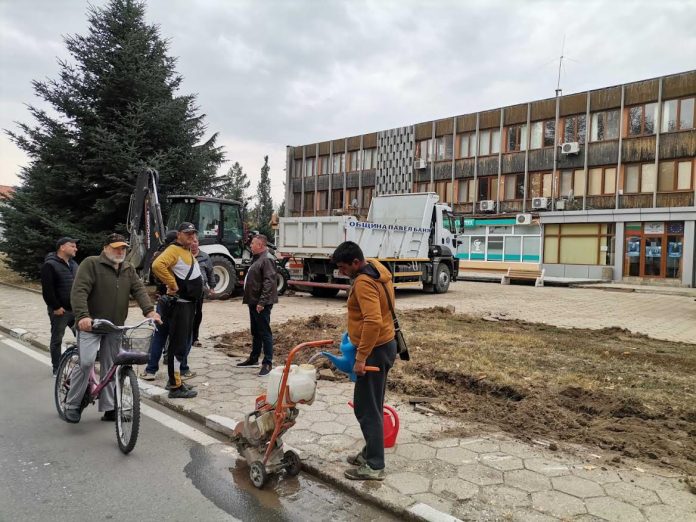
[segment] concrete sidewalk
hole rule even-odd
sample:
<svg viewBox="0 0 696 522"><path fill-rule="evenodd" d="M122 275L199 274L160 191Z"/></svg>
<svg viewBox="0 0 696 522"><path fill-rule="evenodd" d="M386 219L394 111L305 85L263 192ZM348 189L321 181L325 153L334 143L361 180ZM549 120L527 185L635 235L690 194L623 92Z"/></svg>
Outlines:
<svg viewBox="0 0 696 522"><path fill-rule="evenodd" d="M488 433L462 438L444 438L443 431L461 424L451 419L416 412L399 397L389 393L387 401L399 411L401 427L396 447L387 451L387 479L383 482L355 483L342 478L346 456L356 453L362 445L360 430L347 402L352 398L352 384L318 381L317 399L312 406L301 406L297 425L287 433L284 441L300 451L306 470L391 510L422 520L605 520L696 521L696 496L689 491L683 475L625 459L617 466L610 462L615 455L590 448L560 444L561 449L552 452L550 440L527 445L500 433ZM193 349L189 364L199 375L190 381L199 388L199 396L192 400L169 400L164 392L164 378L162 370L154 384L143 383L143 388L152 398L224 433L253 408L255 397L264 391L265 380L256 376L256 370L235 368L237 360L214 351L211 336L228 331L240 331L244 336L248 327L247 310L237 300L205 303L203 347ZM540 289L458 282L437 304L454 304L458 310L476 315L514 313L514 309L550 306L558 312L547 317L563 326L584 327L621 326L624 322L638 321L660 339L676 335L666 325L649 323L632 298L633 306L624 312L626 294L578 289ZM0 285L0 327L45 348L49 340L48 320L41 295ZM648 315L663 312L685 322L675 337L696 340L694 322L686 324L696 308L682 296L636 296ZM344 311L345 300L284 296L273 312L274 325L289 318ZM399 293L399 308L432 306L432 296ZM613 317L593 317L598 309L613 309ZM141 314L133 308L128 322L134 322ZM528 314L533 322L538 311ZM563 299L564 307L559 309L558 299ZM476 427L466 426L475 435Z"/></svg>

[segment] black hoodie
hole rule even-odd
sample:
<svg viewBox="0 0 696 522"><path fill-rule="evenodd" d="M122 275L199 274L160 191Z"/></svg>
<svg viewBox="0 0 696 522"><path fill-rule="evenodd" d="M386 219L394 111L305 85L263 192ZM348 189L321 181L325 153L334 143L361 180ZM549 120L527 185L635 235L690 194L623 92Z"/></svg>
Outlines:
<svg viewBox="0 0 696 522"><path fill-rule="evenodd" d="M51 310L56 310L62 307L66 310L71 310L70 296L75 274L76 274L78 266L77 262L71 258L67 263L60 258L54 251L46 255L44 264L42 265L41 272L42 292L44 300Z"/></svg>

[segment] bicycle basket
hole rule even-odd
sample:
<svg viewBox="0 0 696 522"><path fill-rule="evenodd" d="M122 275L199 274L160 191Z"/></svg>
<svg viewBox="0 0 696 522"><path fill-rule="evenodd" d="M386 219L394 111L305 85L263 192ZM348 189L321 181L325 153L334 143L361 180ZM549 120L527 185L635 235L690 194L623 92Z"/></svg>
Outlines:
<svg viewBox="0 0 696 522"><path fill-rule="evenodd" d="M122 344L123 350L130 352L136 352L147 353L149 354L155 329L153 325L143 325L126 331L125 330L122 340Z"/></svg>

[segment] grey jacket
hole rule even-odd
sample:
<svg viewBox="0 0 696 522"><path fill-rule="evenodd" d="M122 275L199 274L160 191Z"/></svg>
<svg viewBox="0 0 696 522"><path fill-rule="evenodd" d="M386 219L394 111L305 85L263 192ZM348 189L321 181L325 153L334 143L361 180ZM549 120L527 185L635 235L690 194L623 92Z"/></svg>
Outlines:
<svg viewBox="0 0 696 522"><path fill-rule="evenodd" d="M203 283L204 288L215 288L215 280L212 262L210 255L200 249L196 256L201 272Z"/></svg>

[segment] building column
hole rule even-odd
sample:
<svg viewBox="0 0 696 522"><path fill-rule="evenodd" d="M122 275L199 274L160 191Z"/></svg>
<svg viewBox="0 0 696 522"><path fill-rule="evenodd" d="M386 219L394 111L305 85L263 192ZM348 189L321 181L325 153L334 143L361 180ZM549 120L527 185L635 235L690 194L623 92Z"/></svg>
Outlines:
<svg viewBox="0 0 696 522"><path fill-rule="evenodd" d="M613 281L621 281L623 277L624 253L625 237L624 230L625 222L615 222L615 245L613 275Z"/></svg>
<svg viewBox="0 0 696 522"><path fill-rule="evenodd" d="M682 285L690 287L696 287L696 280L695 276L696 270L696 221L685 221L684 228L684 235L682 249L683 254L682 265Z"/></svg>

